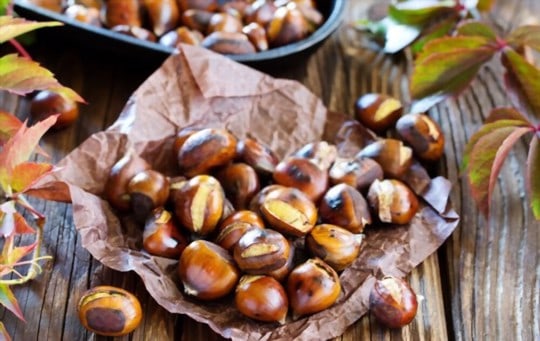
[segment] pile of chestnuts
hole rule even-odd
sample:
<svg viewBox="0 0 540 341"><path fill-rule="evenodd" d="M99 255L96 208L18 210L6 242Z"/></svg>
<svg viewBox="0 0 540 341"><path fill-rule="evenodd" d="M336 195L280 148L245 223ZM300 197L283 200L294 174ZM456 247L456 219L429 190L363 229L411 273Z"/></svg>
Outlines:
<svg viewBox="0 0 540 341"><path fill-rule="evenodd" d="M285 45L304 39L316 30L324 21L324 17L317 8L315 0L231 0L227 1L211 0L79 0L75 1L57 0L30 0L34 4L63 14L72 19L91 25L104 27L116 32L171 47L175 47L181 43L201 46L222 54L239 54L254 53Z"/></svg>
<svg viewBox="0 0 540 341"><path fill-rule="evenodd" d="M103 197L119 212L130 215L142 228L142 248L150 254L178 260L179 284L187 295L203 301L233 297L238 312L257 321L284 323L287 318L295 318L319 312L333 305L341 295L340 273L356 260L362 248L364 229L382 225L409 224L419 209L419 197L407 182L407 173L414 164L414 154L423 160L434 160L442 154L442 130L426 115L402 115L400 101L378 94L361 96L356 105L357 120L380 133L395 126L400 138L378 138L367 140L354 157L340 157L337 146L322 140L309 143L280 160L267 145L250 136L239 138L226 129L190 126L179 130L172 146L172 155L178 166L176 176L167 176L155 169L144 159L130 151L111 167ZM395 298L394 288L402 288L388 281L378 286L380 295L386 287ZM375 298L371 300L376 306L381 302ZM411 321L408 316L400 321Z"/></svg>

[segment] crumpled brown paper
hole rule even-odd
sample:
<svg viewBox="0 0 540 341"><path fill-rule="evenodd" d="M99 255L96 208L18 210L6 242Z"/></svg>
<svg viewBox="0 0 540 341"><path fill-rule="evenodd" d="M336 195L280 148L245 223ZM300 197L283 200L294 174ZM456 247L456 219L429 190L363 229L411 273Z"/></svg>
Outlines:
<svg viewBox="0 0 540 341"><path fill-rule="evenodd" d="M367 227L363 250L355 263L341 274L342 293L337 303L325 311L281 325L255 322L240 315L235 309L231 298L204 303L183 295L176 271L176 261L149 255L141 250L142 232L129 218L119 218L101 196L109 169L129 149L133 149L151 163L154 168L169 175L175 175L177 168L171 149L173 139L179 128L189 125L225 127L241 138L249 133L272 147L281 157L309 142L325 139L333 142L346 117L328 111L317 97L296 81L275 79L206 50L185 45L178 55L172 56L133 93L116 122L108 130L94 134L59 163L61 169L34 191L43 197L72 202L74 223L82 238L82 244L93 256L105 265L119 271L135 271L142 279L149 293L159 304L172 313L185 314L196 320L207 324L222 336L238 340L303 340L326 339L338 336L368 311L368 297L375 278L384 274L403 277L438 248L457 226L459 218L448 201L450 183L440 176L421 188L420 195L426 199L419 212L408 226ZM350 121L346 125L352 131L340 132L338 144L344 154L358 148L359 134L357 123Z"/></svg>

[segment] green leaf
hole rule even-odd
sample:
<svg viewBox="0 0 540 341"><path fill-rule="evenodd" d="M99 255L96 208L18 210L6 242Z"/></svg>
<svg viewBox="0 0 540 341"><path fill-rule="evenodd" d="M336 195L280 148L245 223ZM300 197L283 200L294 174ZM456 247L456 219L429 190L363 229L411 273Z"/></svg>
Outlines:
<svg viewBox="0 0 540 341"><path fill-rule="evenodd" d="M466 21L458 26L457 30L457 34L461 36L471 36L482 37L487 38L489 42L496 42L497 37L491 26L481 22L477 21Z"/></svg>
<svg viewBox="0 0 540 341"><path fill-rule="evenodd" d="M537 220L540 220L540 152L539 139L537 135L531 140L527 163L527 185L530 203L534 215Z"/></svg>
<svg viewBox="0 0 540 341"><path fill-rule="evenodd" d="M0 283L0 304L4 306L14 314L20 319L24 321L24 317L22 312L16 299L8 285Z"/></svg>
<svg viewBox="0 0 540 341"><path fill-rule="evenodd" d="M489 134L494 131L502 128L513 127L531 127L530 123L524 119L514 117L513 118L511 114L507 116L503 115L503 109L495 109L488 118L485 123L478 131L474 133L466 144L462 159L461 170L465 171L468 167L470 156L473 149L481 138ZM494 117L500 114L500 119L493 121L489 118L493 115ZM511 109L507 112L510 113Z"/></svg>
<svg viewBox="0 0 540 341"><path fill-rule="evenodd" d="M426 59L435 57L436 58L442 59L445 53L460 52L463 50L473 50L488 47L490 44L490 40L484 37L478 36L479 37L456 36L454 37L444 37L432 40L424 46L424 48L415 61L416 64L422 64Z"/></svg>
<svg viewBox="0 0 540 341"><path fill-rule="evenodd" d="M528 46L540 52L540 25L525 25L518 28L512 32L507 36L507 42L515 48L518 48L524 45Z"/></svg>
<svg viewBox="0 0 540 341"><path fill-rule="evenodd" d="M4 324L0 321L0 339L7 341L12 341L11 337L10 336L5 328Z"/></svg>
<svg viewBox="0 0 540 341"><path fill-rule="evenodd" d="M436 17L445 14L455 12L455 2L448 0L444 1L432 0L412 0L403 2L396 3L389 6L389 16L398 22L407 25L422 26L433 20Z"/></svg>
<svg viewBox="0 0 540 341"><path fill-rule="evenodd" d="M470 154L470 158L467 169L467 177L470 185L473 198L480 210L486 217L489 216L491 196L493 188L501 167L511 148L519 138L528 132L532 131L532 127L520 127L510 126L494 130L478 139Z"/></svg>
<svg viewBox="0 0 540 341"><path fill-rule="evenodd" d="M453 29L456 23L458 16L451 16L431 26L425 31L421 35L421 37L414 42L411 47L413 53L416 55L421 52L426 44L436 39L441 38L449 34Z"/></svg>
<svg viewBox="0 0 540 341"><path fill-rule="evenodd" d="M533 128L533 124L520 112L514 108L508 107L501 107L497 108L494 108L490 113L486 119L484 120L484 124L491 123L501 120L513 120L522 122L524 124L523 126L527 125Z"/></svg>
<svg viewBox="0 0 540 341"><path fill-rule="evenodd" d="M9 91L19 95L24 95L33 91L52 87L58 85L58 81L54 77L52 73L35 62L19 56L15 54L9 54L0 58L0 89Z"/></svg>
<svg viewBox="0 0 540 341"><path fill-rule="evenodd" d="M47 22L43 22L29 21L25 19L21 18L15 18L11 16L0 16L0 43L3 43L18 36L23 34L40 28L47 27L59 26L64 25L60 22L55 22L51 21Z"/></svg>
<svg viewBox="0 0 540 341"><path fill-rule="evenodd" d="M441 96L445 96L456 95L465 89L475 77L480 67L494 55L494 49L485 47L470 49L457 49L450 52L436 53L428 57L423 57L421 63L416 65L411 78L410 86L412 99L418 99L434 95Z"/></svg>
<svg viewBox="0 0 540 341"><path fill-rule="evenodd" d="M506 76L506 83L511 100L523 111L540 118L540 69L529 63L519 54L510 48L504 48L502 56L502 62L507 71Z"/></svg>

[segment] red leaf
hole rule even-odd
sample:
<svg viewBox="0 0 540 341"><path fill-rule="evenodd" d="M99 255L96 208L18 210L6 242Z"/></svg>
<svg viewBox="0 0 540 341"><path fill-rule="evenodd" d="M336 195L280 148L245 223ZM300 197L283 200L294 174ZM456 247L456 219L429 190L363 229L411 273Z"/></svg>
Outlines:
<svg viewBox="0 0 540 341"><path fill-rule="evenodd" d="M507 70L505 78L510 97L514 104L526 113L540 117L540 70L533 65L527 62L523 57L513 50L509 48L505 48L501 58L503 63Z"/></svg>
<svg viewBox="0 0 540 341"><path fill-rule="evenodd" d="M484 213L486 217L489 215L491 195L494 185L502 164L514 143L522 136L533 129L529 127L518 127L511 126L497 129L483 136L477 141L472 150L470 156L470 161L467 170L473 198L480 210Z"/></svg>
<svg viewBox="0 0 540 341"><path fill-rule="evenodd" d="M38 145L40 139L45 133L56 121L57 115L51 116L29 128L24 125L22 125L15 135L6 143L0 153L0 184L5 190L10 184L11 177L16 166L28 160L32 153Z"/></svg>
<svg viewBox="0 0 540 341"><path fill-rule="evenodd" d="M18 234L31 234L35 233L35 230L30 226L26 220L20 213L16 212L14 215L15 229L15 233Z"/></svg>
<svg viewBox="0 0 540 341"><path fill-rule="evenodd" d="M453 29L456 24L458 16L456 14L444 19L433 25L432 25L422 33L421 37L411 46L412 51L416 56L422 51L425 45L429 42L445 36L449 34Z"/></svg>
<svg viewBox="0 0 540 341"><path fill-rule="evenodd" d="M527 185L530 202L533 213L536 219L540 220L540 152L539 139L536 135L532 140L530 146L527 163Z"/></svg>
<svg viewBox="0 0 540 341"><path fill-rule="evenodd" d="M11 179L11 186L14 192L23 192L30 187L35 183L43 176L51 172L53 165L44 163L25 162L20 164L15 167Z"/></svg>
<svg viewBox="0 0 540 341"><path fill-rule="evenodd" d="M418 56L415 62L417 65L422 63L427 59L436 56L439 58L443 58L444 54L457 51L472 50L480 48L484 48L490 45L490 40L485 37L477 36L473 37L467 36L458 36L450 37L446 36L441 38L435 39L426 44L421 52Z"/></svg>
<svg viewBox="0 0 540 341"><path fill-rule="evenodd" d="M540 52L540 25L526 25L518 28L509 34L507 38L507 42L515 48L519 48L524 45L528 46Z"/></svg>
<svg viewBox="0 0 540 341"><path fill-rule="evenodd" d="M37 241L29 245L18 247L14 247L9 253L4 256L3 261L4 264L12 266L16 266L18 262L26 256L31 254L34 249L35 249L37 245Z"/></svg>
<svg viewBox="0 0 540 341"><path fill-rule="evenodd" d="M486 38L491 42L496 42L497 37L491 26L478 21L474 21L466 21L460 24L457 28L457 34L461 36L471 36L482 37Z"/></svg>
<svg viewBox="0 0 540 341"><path fill-rule="evenodd" d="M0 110L0 147L12 136L13 136L20 127L22 123L17 117L9 113Z"/></svg>
<svg viewBox="0 0 540 341"><path fill-rule="evenodd" d="M24 321L24 317L22 312L16 299L8 285L0 283L0 304L4 306L13 313L20 319Z"/></svg>
<svg viewBox="0 0 540 341"><path fill-rule="evenodd" d="M7 341L12 341L11 337L10 336L5 328L4 324L0 321L0 336L2 340Z"/></svg>

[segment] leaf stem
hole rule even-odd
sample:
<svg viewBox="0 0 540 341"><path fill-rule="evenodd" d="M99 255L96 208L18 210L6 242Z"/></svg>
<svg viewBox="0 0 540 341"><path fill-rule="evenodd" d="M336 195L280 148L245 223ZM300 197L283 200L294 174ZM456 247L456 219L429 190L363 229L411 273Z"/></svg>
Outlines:
<svg viewBox="0 0 540 341"><path fill-rule="evenodd" d="M32 60L32 58L28 52L25 49L18 41L14 39L10 39L9 41L11 45L15 47L15 48L21 55L29 60Z"/></svg>

